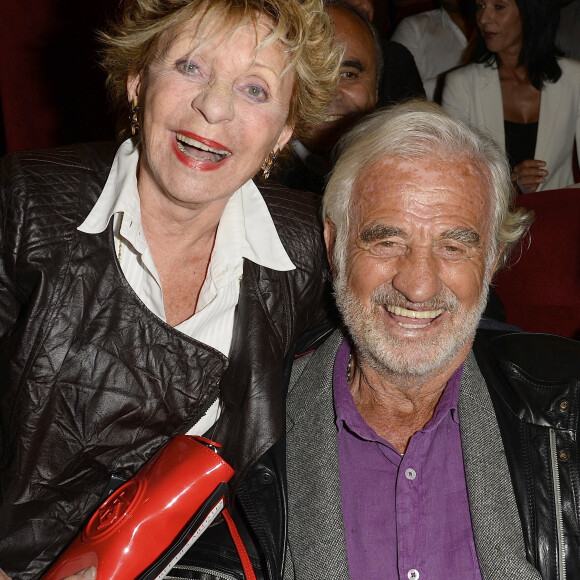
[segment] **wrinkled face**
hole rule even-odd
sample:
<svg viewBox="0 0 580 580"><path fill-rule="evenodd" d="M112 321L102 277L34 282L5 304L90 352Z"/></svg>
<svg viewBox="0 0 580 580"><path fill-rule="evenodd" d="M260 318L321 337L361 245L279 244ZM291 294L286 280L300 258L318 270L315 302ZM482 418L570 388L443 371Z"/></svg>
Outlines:
<svg viewBox="0 0 580 580"><path fill-rule="evenodd" d="M453 364L459 365L468 354L477 325L486 303L489 277L486 265L491 213L485 184L469 160L434 157L412 162L401 158L389 158L373 165L355 184L351 206L351 220L345 264L334 264L337 302L363 361L379 371L405 375L424 375L442 370ZM330 256L334 247L333 227L327 221L325 233ZM490 259L489 272L493 272L495 262Z"/></svg>
<svg viewBox="0 0 580 580"><path fill-rule="evenodd" d="M286 58L280 45L274 44L256 49L258 43L271 32L270 21L262 15L255 26L249 22L234 29L224 29L220 22L212 23L201 34L195 21L183 28L164 54L158 55L145 72L128 79L128 98L137 95L142 114L141 127L141 152L138 182L140 195L161 196L183 206L197 206L220 200L223 204L244 183L257 172L271 150L283 147L291 135L292 128L286 124L293 85L293 73L283 74Z"/></svg>
<svg viewBox="0 0 580 580"><path fill-rule="evenodd" d="M476 20L488 50L495 53L505 53L512 50L516 55L520 52L523 38L522 25L519 9L515 0L477 0L476 7Z"/></svg>
<svg viewBox="0 0 580 580"><path fill-rule="evenodd" d="M340 78L336 95L327 116L327 120L322 124L305 140L305 144L313 151L324 152L333 146L344 132L358 121L366 114L373 111L378 100L377 83L377 65L375 49L372 37L362 22L352 12L336 7L326 8L334 22L336 39L346 48L341 67Z"/></svg>

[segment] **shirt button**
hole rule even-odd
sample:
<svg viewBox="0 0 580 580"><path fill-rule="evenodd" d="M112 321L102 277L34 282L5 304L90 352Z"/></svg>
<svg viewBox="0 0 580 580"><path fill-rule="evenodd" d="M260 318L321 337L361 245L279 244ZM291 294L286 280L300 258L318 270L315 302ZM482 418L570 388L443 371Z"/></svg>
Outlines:
<svg viewBox="0 0 580 580"><path fill-rule="evenodd" d="M416 473L414 469L409 468L405 470L405 475L408 480L414 480L416 477ZM417 571L413 570L408 573L415 572ZM409 576L410 578L412 577L410 576ZM419 576L415 577L418 578L418 577Z"/></svg>
<svg viewBox="0 0 580 580"><path fill-rule="evenodd" d="M419 571L415 569L410 569L407 575L409 580L419 580L420 576Z"/></svg>

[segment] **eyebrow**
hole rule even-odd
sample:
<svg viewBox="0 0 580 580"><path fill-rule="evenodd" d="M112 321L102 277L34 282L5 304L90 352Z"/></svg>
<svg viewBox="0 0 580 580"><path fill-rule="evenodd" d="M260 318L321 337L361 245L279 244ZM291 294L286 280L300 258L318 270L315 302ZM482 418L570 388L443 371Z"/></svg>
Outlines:
<svg viewBox="0 0 580 580"><path fill-rule="evenodd" d="M469 228L452 228L442 233L439 237L440 240L454 240L471 247L477 248L481 246L481 237L478 232Z"/></svg>
<svg viewBox="0 0 580 580"><path fill-rule="evenodd" d="M406 232L402 228L390 225L378 224L364 229L360 234L360 240L364 243L371 243L392 237L406 237ZM439 240L454 240L464 244L470 247L481 247L481 237L476 231L469 228L462 228L458 227L449 229L441 233L438 237Z"/></svg>
<svg viewBox="0 0 580 580"><path fill-rule="evenodd" d="M344 61L343 61L341 66L346 67L354 68L360 71L361 73L364 69L364 68L361 62L357 60L346 60Z"/></svg>
<svg viewBox="0 0 580 580"><path fill-rule="evenodd" d="M272 65L268 64L267 63L257 59L255 59L251 65L255 68L264 69L269 71L273 73L278 76L279 76L279 71L278 73L277 68Z"/></svg>
<svg viewBox="0 0 580 580"><path fill-rule="evenodd" d="M405 231L401 228L394 226L379 224L378 225L374 225L364 229L360 235L360 240L364 243L369 243L395 236L405 236Z"/></svg>

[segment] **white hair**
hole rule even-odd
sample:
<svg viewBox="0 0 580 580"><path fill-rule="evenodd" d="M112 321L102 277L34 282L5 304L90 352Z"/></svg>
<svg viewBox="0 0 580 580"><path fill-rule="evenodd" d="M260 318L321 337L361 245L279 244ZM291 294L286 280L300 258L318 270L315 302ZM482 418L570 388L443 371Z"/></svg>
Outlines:
<svg viewBox="0 0 580 580"><path fill-rule="evenodd" d="M386 158L401 157L412 160L444 156L448 159L455 156L463 162L468 158L486 183L491 198L493 211L490 246L487 250L486 265L491 264L501 251L500 265L504 265L512 248L527 231L533 220L533 213L521 208L511 211L513 200L516 194L510 180L510 169L505 154L490 137L451 116L438 105L424 100L412 100L376 112L368 116L341 139L338 146L338 157L330 176L322 204L323 219L332 221L336 230L336 239L332 258L335 265L344 264L349 231L349 215L352 192L356 182L371 165Z"/></svg>

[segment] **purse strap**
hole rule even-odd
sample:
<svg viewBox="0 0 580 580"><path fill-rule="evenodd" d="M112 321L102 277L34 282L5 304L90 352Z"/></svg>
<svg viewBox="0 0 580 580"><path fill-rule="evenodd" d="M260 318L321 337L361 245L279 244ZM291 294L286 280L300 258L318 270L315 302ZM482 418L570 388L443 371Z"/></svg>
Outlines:
<svg viewBox="0 0 580 580"><path fill-rule="evenodd" d="M231 535L240 558L246 580L256 580L256 576L248 554L240 534L236 526L234 521L227 508L223 508L222 514L228 526Z"/></svg>

